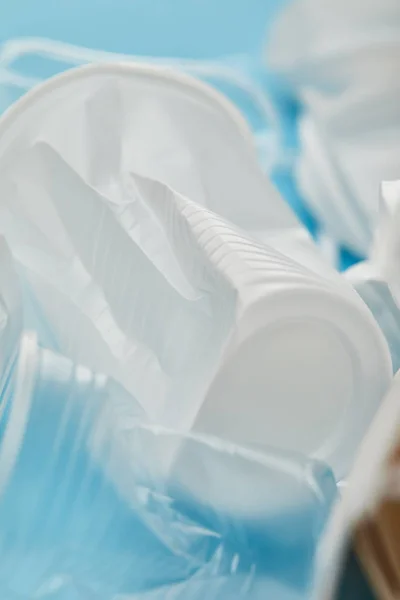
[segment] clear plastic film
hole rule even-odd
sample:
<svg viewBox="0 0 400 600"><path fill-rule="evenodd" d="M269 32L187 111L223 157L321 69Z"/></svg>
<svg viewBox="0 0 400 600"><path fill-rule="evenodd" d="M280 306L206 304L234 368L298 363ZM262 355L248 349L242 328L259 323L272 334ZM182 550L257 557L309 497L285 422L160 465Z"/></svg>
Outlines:
<svg viewBox="0 0 400 600"><path fill-rule="evenodd" d="M0 426L0 545L2 557L0 568L0 590L3 598L102 599L172 599L231 598L293 600L304 598L310 584L315 548L336 493L333 475L324 465L292 454L244 449L210 437L186 436L152 425L135 399L114 382L49 351L39 349L32 334L23 337L17 366L9 383L12 392L3 410Z"/></svg>

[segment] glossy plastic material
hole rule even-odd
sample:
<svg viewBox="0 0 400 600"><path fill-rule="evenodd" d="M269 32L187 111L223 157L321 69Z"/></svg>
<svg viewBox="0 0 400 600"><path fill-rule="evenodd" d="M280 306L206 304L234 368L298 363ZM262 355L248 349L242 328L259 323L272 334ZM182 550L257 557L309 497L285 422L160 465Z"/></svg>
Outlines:
<svg viewBox="0 0 400 600"><path fill-rule="evenodd" d="M108 44L90 47L90 37L85 38L85 47L64 43L69 36L57 40L50 34L50 39L34 37L8 39L0 47L0 113L31 88L40 82L69 68L89 63L110 62L141 62L186 73L207 82L224 94L238 107L254 134L258 157L263 170L271 175L274 181L301 219L314 231L315 225L293 185L291 169L293 161L294 114L295 110L282 91L278 89L275 78L268 75L262 64L260 53L247 52L233 55L220 54L197 58L175 46L170 53L160 52L154 26L154 13L151 28L146 20L144 27L149 29L146 38L152 40L150 54L141 56L137 36L130 33L127 53L110 52ZM200 12L210 10L206 2L196 7ZM262 12L270 13L274 3L270 0ZM135 26L140 18L135 8ZM169 38L171 31L164 29L163 33ZM197 9L191 4L190 12L195 13ZM118 40L124 47L127 40ZM211 48L207 39L207 49ZM227 33L225 25L222 32ZM121 47L119 42L114 48ZM153 7L152 0L148 4Z"/></svg>
<svg viewBox="0 0 400 600"><path fill-rule="evenodd" d="M11 109L0 122L1 225L40 309L41 321L60 350L78 362L115 377L135 396L156 422L170 427L212 434L246 446L265 445L301 452L327 461L340 479L346 474L354 452L389 383L391 371L388 349L378 328L352 288L322 262L301 226L259 169L245 125L231 105L206 86L182 76L139 65L108 65L82 68L55 79L31 92Z"/></svg>
<svg viewBox="0 0 400 600"><path fill-rule="evenodd" d="M267 64L283 77L303 106L300 121L300 149L297 167L297 178L305 200L331 235L361 256L367 256L371 245L378 215L378 198L377 191L382 180L398 178L399 129L400 117L398 98L400 90L396 76L400 53L398 33L400 21L400 7L396 0L386 0L370 2L335 0L294 0L283 10L274 24L267 45Z"/></svg>
<svg viewBox="0 0 400 600"><path fill-rule="evenodd" d="M0 432L0 588L2 598L79 599L107 600L111 598L160 599L257 599L273 597L277 600L299 600L304 597L310 581L314 551L336 493L334 478L327 468L311 460L270 450L265 453L243 449L214 439L180 435L150 424L138 403L113 381L72 364L69 360L37 347L33 335L23 337L17 368L9 385L2 414Z"/></svg>

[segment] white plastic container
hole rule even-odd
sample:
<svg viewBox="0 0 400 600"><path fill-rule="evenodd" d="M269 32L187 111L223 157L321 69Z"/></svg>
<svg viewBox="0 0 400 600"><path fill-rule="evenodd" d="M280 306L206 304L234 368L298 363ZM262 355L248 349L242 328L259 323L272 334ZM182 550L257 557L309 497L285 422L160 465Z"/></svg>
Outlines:
<svg viewBox="0 0 400 600"><path fill-rule="evenodd" d="M320 260L307 234L259 169L247 126L230 103L206 85L170 71L132 64L108 64L81 68L53 79L30 92L8 111L0 122L0 161L1 225L57 346L72 359L113 376L138 398L155 422L180 429L207 432L246 446L272 445L323 459L333 467L339 479L347 474L354 452L390 381L391 369L387 345L372 316L350 286Z"/></svg>
<svg viewBox="0 0 400 600"><path fill-rule="evenodd" d="M385 0L370 2L331 0L295 0L284 7L273 24L267 41L266 60L269 67L283 79L302 106L299 122L299 149L296 169L297 181L305 201L329 234L361 257L368 256L378 216L378 192L381 181L399 177L399 101L400 89L396 75L400 57L399 31L400 21L400 7L396 0Z"/></svg>

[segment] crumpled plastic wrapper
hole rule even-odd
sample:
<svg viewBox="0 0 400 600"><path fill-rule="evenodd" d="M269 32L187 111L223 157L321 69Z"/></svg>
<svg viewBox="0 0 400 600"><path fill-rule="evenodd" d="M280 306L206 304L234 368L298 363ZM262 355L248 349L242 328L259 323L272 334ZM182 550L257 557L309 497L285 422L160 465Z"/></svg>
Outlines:
<svg viewBox="0 0 400 600"><path fill-rule="evenodd" d="M33 334L25 334L19 346L22 323L21 298L18 279L9 250L2 239L0 247L0 294L4 315L0 338L2 378L2 409L0 427L0 589L3 597L12 600L52 599L139 600L216 598L303 600L310 585L315 549L336 494L335 482L328 467L294 454L245 449L215 438L182 434L153 425L137 401L115 382L50 351L38 347Z"/></svg>
<svg viewBox="0 0 400 600"><path fill-rule="evenodd" d="M0 426L0 588L4 598L102 600L174 598L184 600L201 598L258 600L271 597L281 600L299 600L306 597L311 581L315 549L336 494L335 481L328 467L300 456L269 450L246 449L211 437L181 434L152 424L138 402L115 382L48 350L38 348L33 334L23 335L17 363L3 390L3 411Z"/></svg>

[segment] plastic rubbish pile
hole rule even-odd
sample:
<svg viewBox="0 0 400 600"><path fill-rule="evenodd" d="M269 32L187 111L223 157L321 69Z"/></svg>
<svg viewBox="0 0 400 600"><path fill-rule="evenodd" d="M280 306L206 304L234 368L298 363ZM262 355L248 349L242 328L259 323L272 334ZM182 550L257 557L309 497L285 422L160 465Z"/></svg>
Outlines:
<svg viewBox="0 0 400 600"><path fill-rule="evenodd" d="M155 30L153 47L139 32L162 10L155 1L139 9L137 46L94 48L58 41L56 32L32 31L50 38L8 36L0 48L0 280L0 596L6 600L335 600L347 600L346 591L337 592L336 577L344 551L341 543L350 527L347 520L336 516L323 545L321 539L332 510L345 486L362 442L392 384L393 371L400 367L400 277L399 273L400 181L396 133L400 123L396 68L400 9L394 0L370 3L320 0L295 0L278 6L231 7L239 20L249 13L255 36L240 49L228 27L225 48L218 28L206 54L196 37L176 36L176 47ZM200 29L217 17L206 2ZM192 17L182 8L181 33Z"/></svg>

